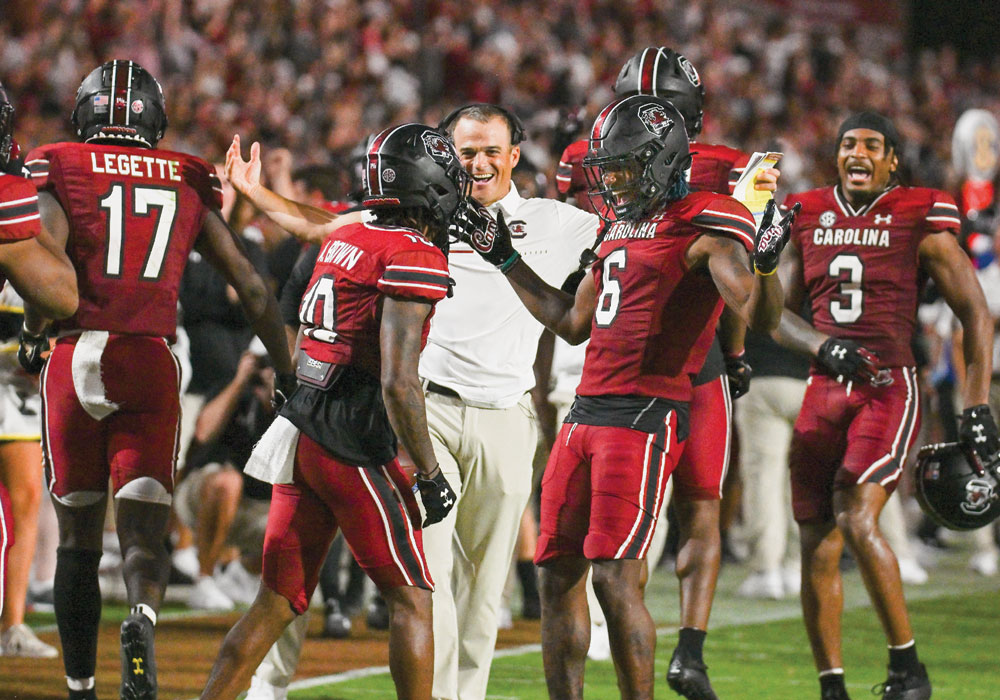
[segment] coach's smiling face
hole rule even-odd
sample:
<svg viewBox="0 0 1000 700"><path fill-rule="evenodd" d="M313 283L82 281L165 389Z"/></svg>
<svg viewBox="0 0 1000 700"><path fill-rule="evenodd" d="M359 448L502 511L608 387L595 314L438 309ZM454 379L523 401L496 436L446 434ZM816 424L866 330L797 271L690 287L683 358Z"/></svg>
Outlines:
<svg viewBox="0 0 1000 700"><path fill-rule="evenodd" d="M495 116L484 122L468 117L462 117L456 122L453 133L453 139L462 164L473 178L472 196L484 206L488 206L503 198L510 190L512 170L519 161L520 147L511 143L511 133L506 120L500 116Z"/></svg>

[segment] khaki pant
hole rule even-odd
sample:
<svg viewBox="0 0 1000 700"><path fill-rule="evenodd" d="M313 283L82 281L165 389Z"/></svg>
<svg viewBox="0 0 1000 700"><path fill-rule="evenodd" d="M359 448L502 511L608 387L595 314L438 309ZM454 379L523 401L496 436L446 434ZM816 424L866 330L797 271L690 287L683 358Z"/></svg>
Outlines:
<svg viewBox="0 0 1000 700"><path fill-rule="evenodd" d="M794 424L801 407L806 387L805 380L786 377L767 376L753 379L749 393L735 402L734 411L740 438L741 475L743 482L743 521L750 552L749 565L754 572L779 571L783 563L792 564L798 560L797 529L791 509L788 451Z"/></svg>
<svg viewBox="0 0 1000 700"><path fill-rule="evenodd" d="M458 503L446 519L423 530L424 551L434 584L433 607L435 658L433 697L442 700L480 700L484 699L497 635L497 615L522 515L531 494L532 461L537 439L536 419L528 394L509 409L483 409L466 406L458 399L427 392L426 397L427 421L435 453L444 474L458 495Z"/></svg>

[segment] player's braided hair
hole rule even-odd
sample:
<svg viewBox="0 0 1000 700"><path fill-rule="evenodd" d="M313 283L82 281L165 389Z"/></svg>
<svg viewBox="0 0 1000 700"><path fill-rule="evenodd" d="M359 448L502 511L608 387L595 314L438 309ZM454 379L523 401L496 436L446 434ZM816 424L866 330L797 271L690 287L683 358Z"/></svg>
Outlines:
<svg viewBox="0 0 1000 700"><path fill-rule="evenodd" d="M437 245L447 240L447 229L439 224L436 217L428 208L420 206L406 207L393 206L389 207L381 207L376 210L379 223L394 226L410 228L421 231L427 230L427 234L430 240Z"/></svg>

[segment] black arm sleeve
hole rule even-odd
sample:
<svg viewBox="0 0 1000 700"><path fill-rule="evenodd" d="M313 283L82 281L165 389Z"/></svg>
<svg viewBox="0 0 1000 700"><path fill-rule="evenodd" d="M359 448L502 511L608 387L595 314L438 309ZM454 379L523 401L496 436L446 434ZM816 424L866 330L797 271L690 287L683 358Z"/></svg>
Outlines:
<svg viewBox="0 0 1000 700"><path fill-rule="evenodd" d="M320 245L311 245L301 253L281 292L279 304L283 322L288 326L297 329L299 325L298 310L300 302L307 288L320 249Z"/></svg>

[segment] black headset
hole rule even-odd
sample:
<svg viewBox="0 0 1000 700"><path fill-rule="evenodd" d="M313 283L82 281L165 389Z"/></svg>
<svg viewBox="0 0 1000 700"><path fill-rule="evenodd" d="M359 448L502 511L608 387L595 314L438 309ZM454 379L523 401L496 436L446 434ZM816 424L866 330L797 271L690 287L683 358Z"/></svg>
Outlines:
<svg viewBox="0 0 1000 700"><path fill-rule="evenodd" d="M488 103L476 102L463 105L455 109L442 119L438 126L438 130L447 134L464 110L471 108L486 108L497 112L506 119L511 133L511 145L517 145L525 140L526 135L524 125L517 115L499 105Z"/></svg>

